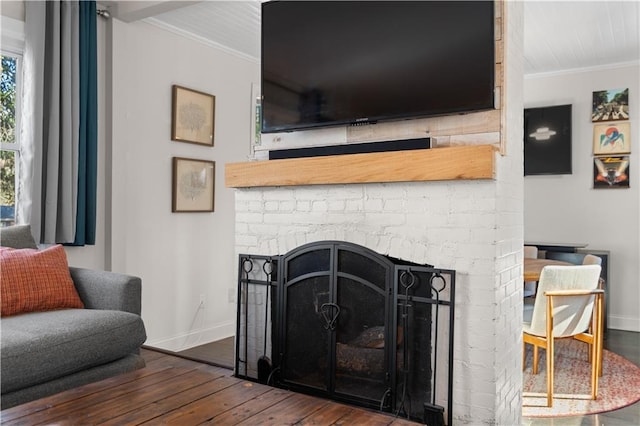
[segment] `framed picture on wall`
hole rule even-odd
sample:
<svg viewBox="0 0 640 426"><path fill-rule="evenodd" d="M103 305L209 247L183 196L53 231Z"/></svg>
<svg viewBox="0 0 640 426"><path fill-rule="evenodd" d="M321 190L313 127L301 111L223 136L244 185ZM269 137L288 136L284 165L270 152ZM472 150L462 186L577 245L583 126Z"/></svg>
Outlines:
<svg viewBox="0 0 640 426"><path fill-rule="evenodd" d="M630 153L630 124L627 122L622 122L620 123L600 124L594 125L593 144L593 151L594 155L598 155L621 154Z"/></svg>
<svg viewBox="0 0 640 426"><path fill-rule="evenodd" d="M215 110L215 96L176 85L172 85L172 121L171 140L192 143L209 146L214 146Z"/></svg>
<svg viewBox="0 0 640 426"><path fill-rule="evenodd" d="M524 110L524 175L556 175L572 173L572 105L547 106L546 107L528 108Z"/></svg>
<svg viewBox="0 0 640 426"><path fill-rule="evenodd" d="M593 176L594 174L593 185L594 189L623 188L629 188L629 175L630 171L629 164L629 156L602 156L598 157L594 157Z"/></svg>
<svg viewBox="0 0 640 426"><path fill-rule="evenodd" d="M629 120L629 88L625 89L614 89L597 91L593 92L592 109L592 122Z"/></svg>
<svg viewBox="0 0 640 426"><path fill-rule="evenodd" d="M172 212L214 212L215 181L215 162L211 161L176 157L173 157L172 166Z"/></svg>

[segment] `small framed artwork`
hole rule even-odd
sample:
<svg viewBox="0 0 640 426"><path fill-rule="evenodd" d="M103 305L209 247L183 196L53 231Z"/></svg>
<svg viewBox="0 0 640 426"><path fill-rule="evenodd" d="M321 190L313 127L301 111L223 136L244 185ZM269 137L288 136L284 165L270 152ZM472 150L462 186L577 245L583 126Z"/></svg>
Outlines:
<svg viewBox="0 0 640 426"><path fill-rule="evenodd" d="M616 89L597 91L593 92L592 111L592 122L629 120L629 88L625 89Z"/></svg>
<svg viewBox="0 0 640 426"><path fill-rule="evenodd" d="M600 155L621 154L630 153L630 125L627 121L622 123L600 124L594 125L593 144L593 151L594 155Z"/></svg>
<svg viewBox="0 0 640 426"><path fill-rule="evenodd" d="M629 188L629 175L630 171L629 164L629 156L603 156L599 157L594 157L593 176L594 176L593 183L594 189L611 188Z"/></svg>
<svg viewBox="0 0 640 426"><path fill-rule="evenodd" d="M172 85L172 121L171 140L192 143L209 146L214 146L215 108L215 96L176 85Z"/></svg>
<svg viewBox="0 0 640 426"><path fill-rule="evenodd" d="M173 157L172 172L172 212L214 212L215 181L215 162L211 161L176 157Z"/></svg>

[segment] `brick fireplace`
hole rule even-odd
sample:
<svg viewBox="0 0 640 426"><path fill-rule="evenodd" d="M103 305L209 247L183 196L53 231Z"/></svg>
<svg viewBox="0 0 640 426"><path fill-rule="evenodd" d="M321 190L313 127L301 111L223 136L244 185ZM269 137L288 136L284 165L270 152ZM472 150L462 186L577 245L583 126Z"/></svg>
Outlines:
<svg viewBox="0 0 640 426"><path fill-rule="evenodd" d="M438 146L466 145L476 143L500 144L500 152L495 154L494 176L488 179L465 180L461 171L432 181L399 181L379 183L323 184L277 184L228 185L236 188L236 258L242 253L270 255L288 252L307 243L326 240L337 240L351 242L388 256L419 264L431 264L456 271L455 339L452 418L454 424L520 424L522 379L521 352L523 208L522 127L522 4L515 2L497 2L500 34L496 34L500 63L496 65L500 77L496 84L501 101L498 110L490 112L488 121L473 114L375 126L371 128L312 131L273 135L262 141L264 149L297 147L308 144L345 143L431 136ZM452 155L448 158L446 148L438 148L445 158L454 163L471 164ZM297 178L295 168L290 177Z"/></svg>
<svg viewBox="0 0 640 426"><path fill-rule="evenodd" d="M287 252L307 243L325 240L341 240L361 245L382 254L420 264L430 263L457 271L457 291L453 393L453 422L493 422L498 410L505 410L504 416L519 419L521 407L520 350L519 330L512 323L521 321L521 289L518 278L521 271L518 263L522 242L517 232L522 220L517 208L499 199L498 191L510 191L495 181L464 181L251 188L236 190L236 254L251 253L268 255Z"/></svg>

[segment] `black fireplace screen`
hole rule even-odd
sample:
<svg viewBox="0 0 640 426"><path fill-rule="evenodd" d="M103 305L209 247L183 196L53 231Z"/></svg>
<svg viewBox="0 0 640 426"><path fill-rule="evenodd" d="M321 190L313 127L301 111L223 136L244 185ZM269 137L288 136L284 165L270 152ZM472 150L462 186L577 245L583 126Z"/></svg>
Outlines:
<svg viewBox="0 0 640 426"><path fill-rule="evenodd" d="M455 272L402 261L381 255L361 246L345 242L323 241L302 246L282 256L239 255L238 310L236 344L236 376L280 387L326 397L388 412L419 421L446 414L451 425L451 389Z"/></svg>

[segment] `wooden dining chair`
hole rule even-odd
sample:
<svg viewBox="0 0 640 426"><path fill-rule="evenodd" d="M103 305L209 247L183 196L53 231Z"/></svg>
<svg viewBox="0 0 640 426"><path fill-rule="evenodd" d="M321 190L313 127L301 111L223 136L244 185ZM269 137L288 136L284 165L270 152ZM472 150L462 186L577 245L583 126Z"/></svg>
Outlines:
<svg viewBox="0 0 640 426"><path fill-rule="evenodd" d="M604 291L597 288L601 269L599 265L578 265L574 266L546 266L542 271L534 304L531 321L523 323L523 370L525 366L525 353L527 344L533 345L533 374L538 374L538 348L546 349L547 399L547 406L551 407L553 403L554 349L555 339L572 337L588 344L591 364L591 399L597 399L598 378L602 359L602 346L603 326L602 315Z"/></svg>
<svg viewBox="0 0 640 426"><path fill-rule="evenodd" d="M602 265L602 258L591 254L587 254L583 259L582 264L585 265ZM598 288L604 290L606 284L604 279L600 276L598 283ZM602 313L603 321L606 316L606 304L604 304ZM599 375L601 377L603 373L603 364L600 362ZM602 347L603 345L604 337L601 342ZM604 328L603 331L604 334Z"/></svg>

